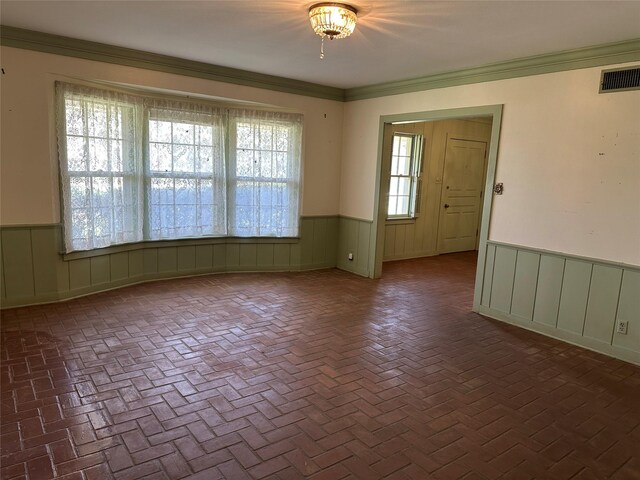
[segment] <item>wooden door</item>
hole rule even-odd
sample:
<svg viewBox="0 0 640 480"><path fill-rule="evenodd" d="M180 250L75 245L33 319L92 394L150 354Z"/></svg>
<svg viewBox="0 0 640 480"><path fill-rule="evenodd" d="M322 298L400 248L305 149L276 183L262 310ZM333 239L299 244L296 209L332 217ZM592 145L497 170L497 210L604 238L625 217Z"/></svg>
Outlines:
<svg viewBox="0 0 640 480"><path fill-rule="evenodd" d="M446 253L476 250L480 216L482 211L482 192L486 167L486 160L487 142L464 140L448 138L446 146L438 231L438 253Z"/></svg>

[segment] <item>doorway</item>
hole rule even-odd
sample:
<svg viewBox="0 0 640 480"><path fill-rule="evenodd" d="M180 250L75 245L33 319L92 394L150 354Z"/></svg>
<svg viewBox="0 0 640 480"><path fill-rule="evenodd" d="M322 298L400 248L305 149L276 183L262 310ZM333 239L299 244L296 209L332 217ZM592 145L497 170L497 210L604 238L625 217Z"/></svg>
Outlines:
<svg viewBox="0 0 640 480"><path fill-rule="evenodd" d="M380 118L375 210L370 249L370 264L374 266L371 273L372 279L382 276L382 264L385 257L385 243L394 241L385 226L390 222L399 227L415 223L420 216L431 221L430 233L432 241L428 255L457 251L478 249L478 257L474 295L474 311L480 304L487 239L488 240L492 195L485 192L493 192L502 109L502 105L487 106L384 116ZM489 142L476 138L462 138L458 135L444 135L442 162L424 161L415 200L420 205L420 196L428 196L431 202L421 204L426 210L417 209L418 215L413 218L389 218L389 171L391 167L384 148L391 144L393 132L415 131L417 122L434 126L443 121L468 120L483 118L490 127ZM447 169L443 158L448 156L451 161ZM465 176L464 170L475 173ZM425 189L425 180L430 183ZM425 144L424 153L429 151Z"/></svg>

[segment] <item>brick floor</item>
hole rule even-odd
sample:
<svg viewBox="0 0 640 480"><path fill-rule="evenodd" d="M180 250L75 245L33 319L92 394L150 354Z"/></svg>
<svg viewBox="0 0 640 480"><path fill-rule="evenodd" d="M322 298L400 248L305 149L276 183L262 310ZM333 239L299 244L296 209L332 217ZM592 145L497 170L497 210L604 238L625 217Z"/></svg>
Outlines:
<svg viewBox="0 0 640 480"><path fill-rule="evenodd" d="M483 479L640 479L640 368L470 313L476 256L467 253L385 264L384 278L376 282L336 270L303 273L231 274L157 282L52 305L15 309L2 312L2 387L1 478L128 479L145 478L244 479Z"/></svg>

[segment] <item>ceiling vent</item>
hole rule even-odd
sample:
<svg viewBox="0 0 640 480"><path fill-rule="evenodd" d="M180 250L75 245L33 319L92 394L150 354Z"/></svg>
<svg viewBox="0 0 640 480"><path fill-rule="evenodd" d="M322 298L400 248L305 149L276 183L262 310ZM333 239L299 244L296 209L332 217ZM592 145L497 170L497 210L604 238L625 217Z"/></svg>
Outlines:
<svg viewBox="0 0 640 480"><path fill-rule="evenodd" d="M640 89L640 67L636 66L622 69L604 70L602 73L599 93L624 91Z"/></svg>

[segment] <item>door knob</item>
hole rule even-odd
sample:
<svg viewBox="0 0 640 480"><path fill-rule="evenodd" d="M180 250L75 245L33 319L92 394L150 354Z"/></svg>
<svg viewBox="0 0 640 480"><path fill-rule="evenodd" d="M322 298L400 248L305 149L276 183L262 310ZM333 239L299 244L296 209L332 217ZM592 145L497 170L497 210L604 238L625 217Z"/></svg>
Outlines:
<svg viewBox="0 0 640 480"><path fill-rule="evenodd" d="M446 209L450 207L450 205L448 204L444 204L444 208Z"/></svg>

